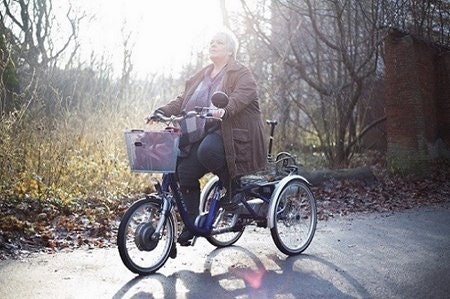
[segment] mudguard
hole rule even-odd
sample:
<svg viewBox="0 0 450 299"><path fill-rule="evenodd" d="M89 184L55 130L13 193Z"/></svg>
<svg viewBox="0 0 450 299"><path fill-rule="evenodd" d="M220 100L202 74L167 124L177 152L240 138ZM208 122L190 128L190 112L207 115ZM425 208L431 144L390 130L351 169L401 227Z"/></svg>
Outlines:
<svg viewBox="0 0 450 299"><path fill-rule="evenodd" d="M288 175L278 182L273 193L272 194L267 214L267 224L269 229L273 228L275 223L275 210L276 202L281 193L284 188L290 181L295 180L300 180L307 184L307 185L311 186L307 179L302 176L298 175Z"/></svg>

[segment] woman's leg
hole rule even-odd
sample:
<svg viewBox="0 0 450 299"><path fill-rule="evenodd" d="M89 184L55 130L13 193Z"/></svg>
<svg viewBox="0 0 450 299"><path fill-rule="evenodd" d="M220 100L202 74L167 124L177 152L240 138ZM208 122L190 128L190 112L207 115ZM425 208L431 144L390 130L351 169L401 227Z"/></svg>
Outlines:
<svg viewBox="0 0 450 299"><path fill-rule="evenodd" d="M177 165L177 174L180 186L180 190L183 196L183 197L191 223L193 224L198 213L200 192L199 180L207 171L197 158L197 153L198 144L193 144L187 156L179 158ZM190 245L190 240L195 235L185 226L178 239L179 244L185 246Z"/></svg>
<svg viewBox="0 0 450 299"><path fill-rule="evenodd" d="M197 157L199 161L207 171L212 172L217 175L224 185L224 186L228 186L230 180L227 167L223 142L222 136L216 133L209 133L202 141L199 146L197 150Z"/></svg>
<svg viewBox="0 0 450 299"><path fill-rule="evenodd" d="M199 146L197 152L198 159L200 162L207 170L216 174L222 182L227 191L221 202L221 206L228 210L233 210L237 207L237 203L232 200L239 185L235 179L231 180L230 178L226 161L224 148L222 136L216 133L209 133L202 141Z"/></svg>

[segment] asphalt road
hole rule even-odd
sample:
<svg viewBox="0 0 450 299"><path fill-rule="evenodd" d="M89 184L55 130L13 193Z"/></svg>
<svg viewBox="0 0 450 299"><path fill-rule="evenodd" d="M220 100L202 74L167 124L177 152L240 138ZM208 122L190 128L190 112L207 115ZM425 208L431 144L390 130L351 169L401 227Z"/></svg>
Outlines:
<svg viewBox="0 0 450 299"><path fill-rule="evenodd" d="M194 247L178 248L177 259L169 259L165 266L157 274L141 278L128 271L123 265L116 249L77 250L73 252L33 256L21 260L0 262L0 298L168 298L414 298L450 298L450 202L438 207L428 207L406 211L402 213L359 215L318 223L316 235L310 247L300 256L288 258L275 247L268 230L249 227L235 246L217 250L204 239L199 239Z"/></svg>

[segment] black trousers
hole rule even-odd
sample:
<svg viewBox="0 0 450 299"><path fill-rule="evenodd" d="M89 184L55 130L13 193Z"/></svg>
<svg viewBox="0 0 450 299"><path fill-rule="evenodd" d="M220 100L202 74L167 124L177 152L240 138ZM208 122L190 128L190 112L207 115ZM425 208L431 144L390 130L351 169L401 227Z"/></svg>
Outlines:
<svg viewBox="0 0 450 299"><path fill-rule="evenodd" d="M222 136L214 132L210 132L199 143L193 144L186 155L178 158L177 169L177 173L182 193L185 194L187 189L196 190L200 189L199 179L208 172L211 172L219 176L219 177L226 187L229 182L229 176L226 161Z"/></svg>
<svg viewBox="0 0 450 299"><path fill-rule="evenodd" d="M225 155L222 136L213 132L207 134L201 141L195 144L191 145L189 151L181 157L178 158L177 165L177 174L180 186L180 190L183 196L190 219L193 222L198 212L200 193L200 184L199 179L207 173L211 172L219 176L220 180L225 184L228 184L229 180L228 169L226 163Z"/></svg>

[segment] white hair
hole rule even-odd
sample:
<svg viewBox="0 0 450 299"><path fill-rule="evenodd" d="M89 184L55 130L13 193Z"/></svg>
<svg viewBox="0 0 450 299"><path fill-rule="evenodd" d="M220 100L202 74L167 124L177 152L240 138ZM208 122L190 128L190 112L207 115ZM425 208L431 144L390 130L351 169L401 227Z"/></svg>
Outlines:
<svg viewBox="0 0 450 299"><path fill-rule="evenodd" d="M235 59L236 59L237 52L239 47L239 43L237 39L237 38L233 32L227 29L222 29L218 31L212 36L223 35L225 38L225 42L227 49L231 52L231 56Z"/></svg>

